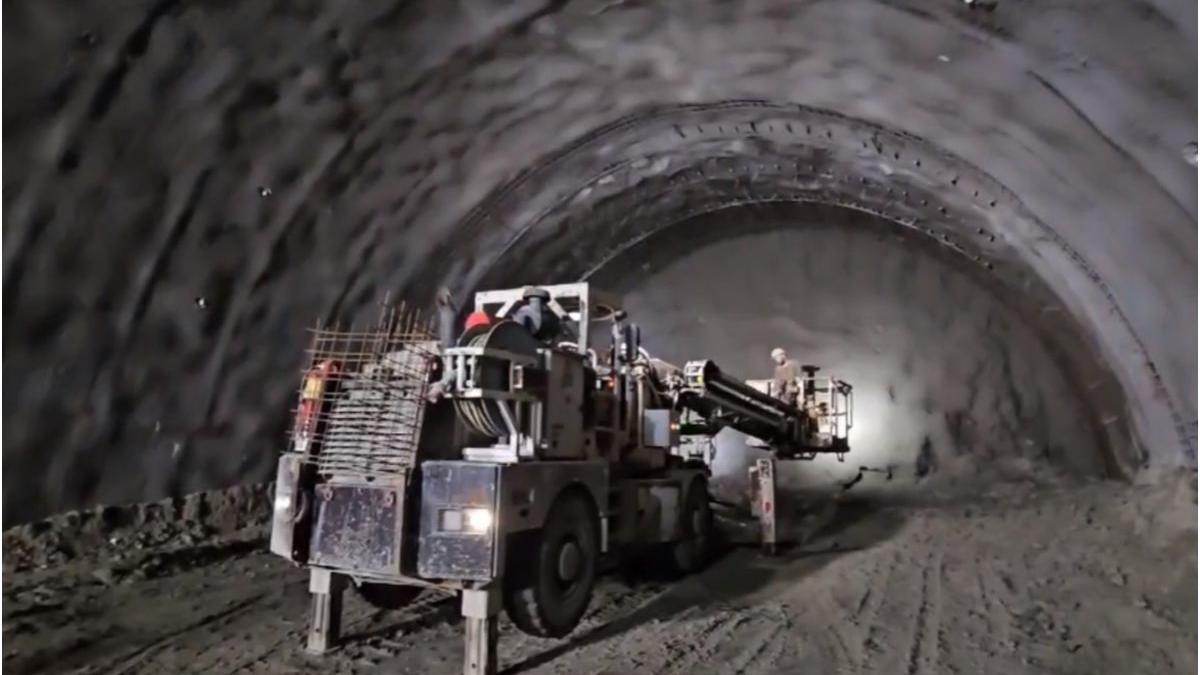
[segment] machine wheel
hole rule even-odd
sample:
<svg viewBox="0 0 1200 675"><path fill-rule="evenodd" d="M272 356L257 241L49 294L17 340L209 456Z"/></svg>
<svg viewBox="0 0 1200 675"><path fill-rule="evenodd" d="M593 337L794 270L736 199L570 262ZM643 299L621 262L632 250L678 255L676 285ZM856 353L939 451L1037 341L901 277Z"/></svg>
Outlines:
<svg viewBox="0 0 1200 675"><path fill-rule="evenodd" d="M518 550L509 558L504 585L504 603L506 612L515 625L525 633L539 637L563 637L574 629L588 607L595 582L599 552L598 527L594 511L584 497L578 494L568 494L556 501L550 510L547 521L538 535L522 547L517 540L512 542Z"/></svg>
<svg viewBox="0 0 1200 675"><path fill-rule="evenodd" d="M699 571L705 567L710 559L714 545L715 533L709 501L706 481L694 480L689 486L681 519L682 538L671 546L670 558L673 565L680 573L689 574Z"/></svg>
<svg viewBox="0 0 1200 675"><path fill-rule="evenodd" d="M378 583L365 582L358 586L358 591L361 597L369 604L379 609L386 610L399 610L410 604L418 597L422 590L420 587Z"/></svg>

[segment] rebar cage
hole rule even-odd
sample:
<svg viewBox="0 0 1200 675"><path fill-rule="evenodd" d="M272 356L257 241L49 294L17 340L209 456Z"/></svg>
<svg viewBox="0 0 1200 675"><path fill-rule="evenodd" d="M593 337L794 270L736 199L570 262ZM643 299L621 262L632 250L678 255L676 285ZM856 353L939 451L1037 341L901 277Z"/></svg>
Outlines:
<svg viewBox="0 0 1200 675"><path fill-rule="evenodd" d="M378 477L407 476L416 459L432 379L439 360L439 347L431 322L423 319L418 311L401 306L384 306L375 329L364 331L337 327L312 329L312 339L294 416L290 452L299 454L304 462L314 464L321 474Z"/></svg>

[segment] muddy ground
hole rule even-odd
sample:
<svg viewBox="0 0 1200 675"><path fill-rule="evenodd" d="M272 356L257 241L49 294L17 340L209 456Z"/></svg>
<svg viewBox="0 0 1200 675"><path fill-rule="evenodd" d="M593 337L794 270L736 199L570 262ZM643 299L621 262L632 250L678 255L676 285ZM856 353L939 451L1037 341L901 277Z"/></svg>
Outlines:
<svg viewBox="0 0 1200 675"><path fill-rule="evenodd" d="M925 494L922 502L842 502L824 529L772 559L747 546L730 549L705 572L682 580L604 578L581 626L565 640L540 640L521 635L506 620L501 627L501 671L512 673L1155 673L1196 672L1196 477L1185 472L1153 487L1100 481L1052 486L1021 482L995 486L970 499ZM113 529L116 546L45 558L51 547L36 544L66 527L62 522L35 535L31 528L6 532L3 628L6 673L459 673L462 629L455 598L430 591L404 612L379 612L348 593L344 647L321 658L303 653L308 598L305 573L267 553L261 524L242 526L226 513L223 526L201 518L192 524L205 539L138 543L126 534L145 528L134 522Z"/></svg>

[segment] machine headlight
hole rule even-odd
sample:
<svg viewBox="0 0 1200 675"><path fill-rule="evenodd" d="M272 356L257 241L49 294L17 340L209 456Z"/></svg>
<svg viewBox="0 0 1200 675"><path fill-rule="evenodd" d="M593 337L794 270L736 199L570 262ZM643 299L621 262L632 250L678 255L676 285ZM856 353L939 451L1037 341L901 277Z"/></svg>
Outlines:
<svg viewBox="0 0 1200 675"><path fill-rule="evenodd" d="M463 514L467 531L478 533L482 533L486 532L491 528L493 520L493 516L490 510L485 508L472 508L468 509L464 509Z"/></svg>
<svg viewBox="0 0 1200 675"><path fill-rule="evenodd" d="M285 515L289 515L292 505L291 494L276 494L274 501L274 509L277 514Z"/></svg>
<svg viewBox="0 0 1200 675"><path fill-rule="evenodd" d="M449 509L441 511L439 515L439 530L446 532L457 532L473 534L481 534L486 533L490 530L493 523L493 515L490 509L484 508L467 508L465 509Z"/></svg>

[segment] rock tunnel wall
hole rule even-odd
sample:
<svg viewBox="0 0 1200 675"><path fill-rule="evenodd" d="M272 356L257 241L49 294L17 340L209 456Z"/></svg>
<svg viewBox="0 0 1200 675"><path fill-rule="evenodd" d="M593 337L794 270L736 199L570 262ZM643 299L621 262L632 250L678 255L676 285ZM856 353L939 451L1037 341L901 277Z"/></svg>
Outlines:
<svg viewBox="0 0 1200 675"><path fill-rule="evenodd" d="M688 216L745 201L835 201L923 232L995 275L997 285L1026 292L1082 346L1066 373L1101 366L1105 420L1127 438L1128 464L1195 464L1196 171L1182 156L1195 134L1196 5L1183 2L1112 2L1094 6L1007 2L993 14L972 13L956 2L565 3L45 2L6 6L4 69L5 524L81 505L131 501L267 478L280 444L306 328L319 316L353 316L389 291L425 300L441 282L463 297L479 279L586 274L638 238ZM833 136L800 135L803 120Z"/></svg>

